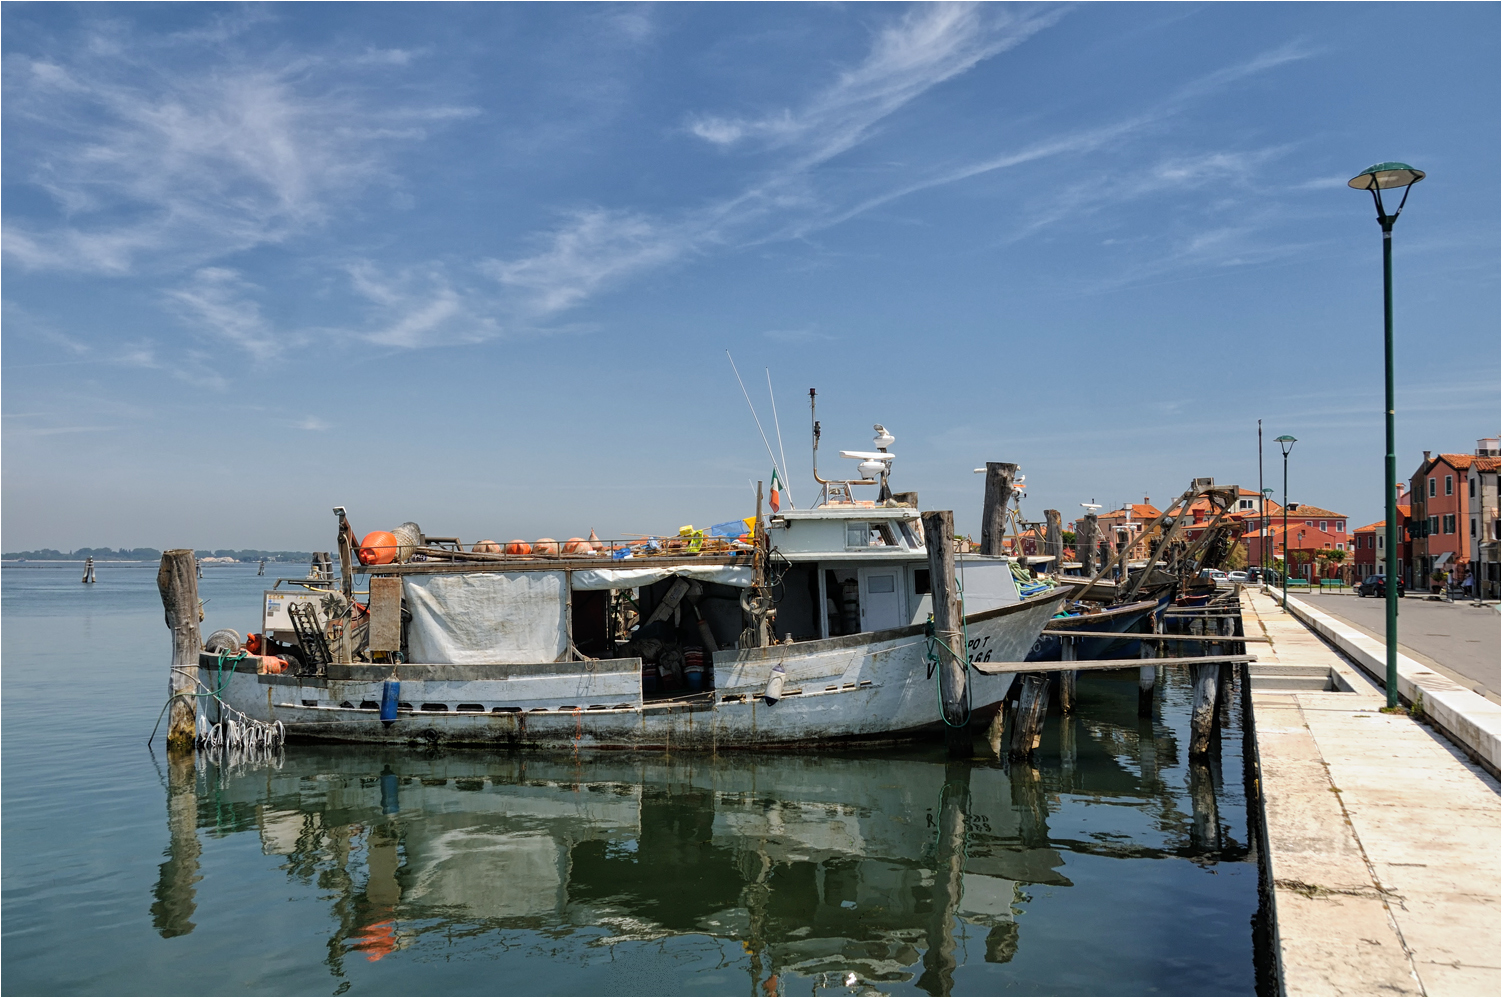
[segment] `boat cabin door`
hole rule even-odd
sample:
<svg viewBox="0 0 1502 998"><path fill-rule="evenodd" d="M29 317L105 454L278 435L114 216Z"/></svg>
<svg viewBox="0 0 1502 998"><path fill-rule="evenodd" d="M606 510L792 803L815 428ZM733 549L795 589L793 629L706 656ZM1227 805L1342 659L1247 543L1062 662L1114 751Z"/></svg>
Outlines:
<svg viewBox="0 0 1502 998"><path fill-rule="evenodd" d="M859 573L861 617L861 631L872 631L898 627L906 623L902 611L902 588L898 583L903 574L900 565L876 568L860 568Z"/></svg>

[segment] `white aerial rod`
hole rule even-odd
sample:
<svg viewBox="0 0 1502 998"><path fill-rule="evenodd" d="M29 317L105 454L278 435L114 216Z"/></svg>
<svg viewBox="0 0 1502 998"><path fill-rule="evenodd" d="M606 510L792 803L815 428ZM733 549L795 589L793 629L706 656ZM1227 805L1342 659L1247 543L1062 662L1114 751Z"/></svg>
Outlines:
<svg viewBox="0 0 1502 998"><path fill-rule="evenodd" d="M780 431L780 425L770 375L769 366L766 371L769 393L774 416L774 423L779 441L779 450L783 467L786 467L785 451ZM783 482L784 487L787 491L789 508L797 508L791 493L790 482Z"/></svg>
<svg viewBox="0 0 1502 998"><path fill-rule="evenodd" d="M771 450L770 446L748 394L734 361L730 351L726 349L727 355L747 402L774 467L778 472L780 478L785 476L778 464L777 459Z"/></svg>

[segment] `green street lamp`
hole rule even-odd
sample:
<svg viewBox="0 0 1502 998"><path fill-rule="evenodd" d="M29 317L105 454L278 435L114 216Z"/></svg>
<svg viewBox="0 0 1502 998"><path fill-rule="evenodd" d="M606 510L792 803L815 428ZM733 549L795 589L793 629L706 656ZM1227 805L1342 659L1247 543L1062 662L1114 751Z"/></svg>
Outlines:
<svg viewBox="0 0 1502 998"><path fill-rule="evenodd" d="M1384 586L1386 605L1386 687L1388 708L1395 708L1398 703L1397 677L1398 559L1398 530L1396 492L1392 263L1392 229L1405 204L1412 186L1424 178L1426 173L1403 163L1389 162L1374 165L1349 181L1350 188L1371 191L1382 233L1383 248L1386 412L1386 523L1385 528L1386 560L1386 578ZM1386 211L1381 191L1402 188L1403 194L1397 209L1390 214Z"/></svg>
<svg viewBox="0 0 1502 998"><path fill-rule="evenodd" d="M1294 436L1284 434L1274 439L1281 447L1283 458L1283 528L1284 566L1281 573L1283 608L1287 611L1287 587L1291 556L1288 540L1288 456L1297 440Z"/></svg>
<svg viewBox="0 0 1502 998"><path fill-rule="evenodd" d="M1275 490L1270 487L1262 488L1261 526L1262 538L1260 563L1264 573L1267 567L1268 529L1269 524L1265 504Z"/></svg>

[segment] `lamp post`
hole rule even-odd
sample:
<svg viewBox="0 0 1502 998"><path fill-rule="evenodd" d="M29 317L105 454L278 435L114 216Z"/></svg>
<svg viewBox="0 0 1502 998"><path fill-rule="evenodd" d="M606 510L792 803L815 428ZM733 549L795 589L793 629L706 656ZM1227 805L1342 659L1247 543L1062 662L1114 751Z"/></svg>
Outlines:
<svg viewBox="0 0 1502 998"><path fill-rule="evenodd" d="M1263 542L1261 546L1261 561L1264 574L1267 566L1267 547L1269 522L1266 513L1265 503L1275 491L1272 487L1262 488L1261 527Z"/></svg>
<svg viewBox="0 0 1502 998"><path fill-rule="evenodd" d="M1265 569L1266 525L1264 485L1263 480L1263 433L1262 420L1258 419L1258 423L1259 499L1259 515L1261 531L1261 543L1259 549L1259 569Z"/></svg>
<svg viewBox="0 0 1502 998"><path fill-rule="evenodd" d="M1386 686L1388 708L1395 708L1398 702L1397 679L1397 624L1398 610L1396 582L1398 569L1396 486L1392 266L1392 229L1405 204L1412 186L1425 177L1425 173L1403 163L1387 162L1372 166L1347 182L1352 189L1371 191L1383 240L1385 384L1386 390L1386 514L1385 537L1387 561L1384 588L1386 607ZM1381 191L1400 188L1404 191L1397 209L1390 214L1386 213Z"/></svg>
<svg viewBox="0 0 1502 998"><path fill-rule="evenodd" d="M1286 612L1287 586L1291 556L1288 539L1288 456L1296 441L1295 437L1285 434L1275 438L1275 442L1279 443L1283 456L1283 526L1284 568L1281 573L1283 607Z"/></svg>

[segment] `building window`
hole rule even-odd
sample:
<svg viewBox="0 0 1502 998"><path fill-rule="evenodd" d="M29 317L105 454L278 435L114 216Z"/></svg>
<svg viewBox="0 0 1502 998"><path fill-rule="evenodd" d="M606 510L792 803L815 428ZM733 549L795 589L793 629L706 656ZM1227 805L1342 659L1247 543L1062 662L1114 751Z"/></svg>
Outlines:
<svg viewBox="0 0 1502 998"><path fill-rule="evenodd" d="M1321 520L1319 529L1322 531L1328 532L1328 521Z"/></svg>
<svg viewBox="0 0 1502 998"><path fill-rule="evenodd" d="M1314 525L1314 521L1310 520L1306 520L1306 526L1312 527Z"/></svg>
<svg viewBox="0 0 1502 998"><path fill-rule="evenodd" d="M1382 535L1378 535L1376 539L1377 541L1376 547L1381 550L1384 546L1385 539Z"/></svg>
<svg viewBox="0 0 1502 998"><path fill-rule="evenodd" d="M1437 535L1439 532L1439 516L1429 516L1427 520L1427 529L1429 535Z"/></svg>
<svg viewBox="0 0 1502 998"><path fill-rule="evenodd" d="M1453 475L1445 475L1445 495L1448 496L1453 495Z"/></svg>
<svg viewBox="0 0 1502 998"><path fill-rule="evenodd" d="M1471 478L1469 481L1469 495L1472 499L1477 495L1477 479Z"/></svg>
<svg viewBox="0 0 1502 998"><path fill-rule="evenodd" d="M1341 551L1345 550L1345 546L1343 543L1337 542L1336 546L1336 550L1341 550Z"/></svg>
<svg viewBox="0 0 1502 998"><path fill-rule="evenodd" d="M1470 536L1474 538L1477 534L1477 523L1476 518L1470 518Z"/></svg>
<svg viewBox="0 0 1502 998"><path fill-rule="evenodd" d="M1345 532L1344 520L1336 522L1336 532Z"/></svg>
<svg viewBox="0 0 1502 998"><path fill-rule="evenodd" d="M1454 534L1456 531L1456 514L1445 514L1444 519L1443 532L1446 534Z"/></svg>
<svg viewBox="0 0 1502 998"><path fill-rule="evenodd" d="M1433 476L1428 479L1428 495L1432 497L1436 496L1436 480Z"/></svg>

